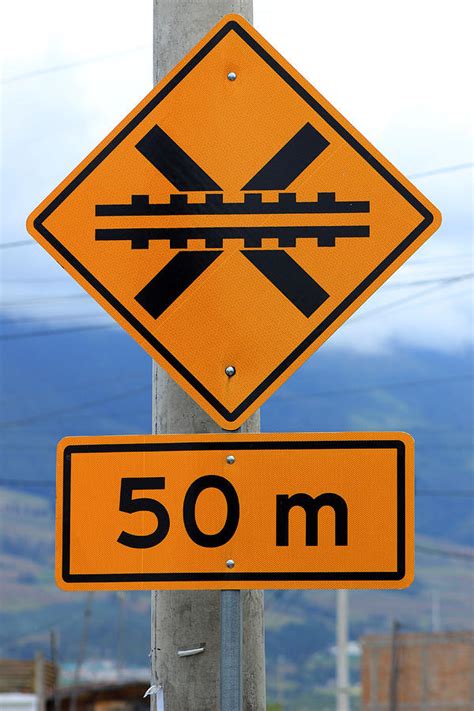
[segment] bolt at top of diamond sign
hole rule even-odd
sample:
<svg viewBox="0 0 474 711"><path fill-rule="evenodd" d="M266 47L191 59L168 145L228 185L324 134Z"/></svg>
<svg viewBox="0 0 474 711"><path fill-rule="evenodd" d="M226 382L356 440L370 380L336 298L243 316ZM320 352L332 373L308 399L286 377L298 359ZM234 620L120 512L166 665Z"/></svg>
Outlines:
<svg viewBox="0 0 474 711"><path fill-rule="evenodd" d="M377 289L441 224L438 210L374 148L240 16L226 16L30 216L28 230L87 291L145 348L220 425L235 429Z"/></svg>

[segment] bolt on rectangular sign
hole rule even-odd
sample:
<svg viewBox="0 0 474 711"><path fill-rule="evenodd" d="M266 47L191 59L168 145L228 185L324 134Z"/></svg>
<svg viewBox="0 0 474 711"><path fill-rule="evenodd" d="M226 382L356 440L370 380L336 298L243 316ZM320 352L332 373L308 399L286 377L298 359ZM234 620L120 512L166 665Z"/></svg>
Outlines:
<svg viewBox="0 0 474 711"><path fill-rule="evenodd" d="M132 436L66 438L59 443L57 458L57 537L56 580L64 590L217 589L264 588L404 588L412 582L414 571L414 441L407 433L371 433L275 434Z"/></svg>

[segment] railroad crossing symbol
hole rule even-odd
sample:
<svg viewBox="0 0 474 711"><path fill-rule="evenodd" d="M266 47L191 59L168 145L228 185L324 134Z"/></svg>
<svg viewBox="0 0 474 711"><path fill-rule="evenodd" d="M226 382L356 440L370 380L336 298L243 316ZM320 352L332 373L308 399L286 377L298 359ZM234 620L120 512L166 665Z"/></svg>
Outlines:
<svg viewBox="0 0 474 711"><path fill-rule="evenodd" d="M389 277L440 225L440 215L427 199L383 157L240 16L226 16L29 217L28 230L87 291L146 349L223 428L235 429Z"/></svg>
<svg viewBox="0 0 474 711"><path fill-rule="evenodd" d="M319 193L316 201L296 202L296 192L280 192L277 201L263 201L264 192L284 190L321 154L330 143L308 122L270 160L243 188L243 202L225 202L223 190L157 124L137 143L136 148L180 192L169 196L167 202L151 204L148 195L132 195L129 204L101 204L96 206L96 217L190 216L205 215L216 217L254 215L257 223L247 226L212 225L185 227L173 225L154 227L128 227L96 228L95 239L99 241L128 240L132 249L148 249L151 240L165 240L175 252L171 259L134 298L155 319L159 318L224 252L224 240L233 239L243 243L242 253L305 317L310 317L330 296L290 255L285 249L295 248L297 239L313 239L319 247L333 247L337 237L369 237L369 224L341 225L278 226L265 224L266 220L277 215L325 215L351 213L367 213L371 210L369 201L337 202L334 193ZM206 192L204 203L189 203L186 191ZM278 238L278 249L262 248L264 238ZM190 249L188 242L192 238L204 240L204 249ZM244 192L255 189L263 192Z"/></svg>

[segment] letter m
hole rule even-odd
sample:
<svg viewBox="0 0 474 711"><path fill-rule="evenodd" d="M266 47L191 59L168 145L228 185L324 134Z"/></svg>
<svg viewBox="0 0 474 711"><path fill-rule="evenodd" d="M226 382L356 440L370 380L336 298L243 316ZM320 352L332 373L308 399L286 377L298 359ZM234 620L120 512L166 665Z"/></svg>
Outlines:
<svg viewBox="0 0 474 711"><path fill-rule="evenodd" d="M313 498L309 495L304 493L298 493L291 496L285 495L277 495L276 510L276 546L289 546L289 518L290 510L294 507L300 507L304 509L306 516L306 546L318 546L318 520L320 508L328 506L334 510L335 518L335 546L348 546L348 510L346 502L341 496L331 493L325 493Z"/></svg>

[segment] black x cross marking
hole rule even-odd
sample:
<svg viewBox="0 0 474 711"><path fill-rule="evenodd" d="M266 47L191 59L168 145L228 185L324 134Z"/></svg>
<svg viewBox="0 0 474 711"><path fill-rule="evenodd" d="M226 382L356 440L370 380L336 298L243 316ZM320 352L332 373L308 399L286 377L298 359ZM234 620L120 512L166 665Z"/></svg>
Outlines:
<svg viewBox="0 0 474 711"><path fill-rule="evenodd" d="M176 227L96 229L95 240L130 240L132 249L147 249L151 240L168 240L171 249L180 250L166 265L134 298L152 317L157 318L222 254L224 239L244 239L244 248L241 252L302 314L309 318L329 297L328 292L309 275L285 250L296 246L296 239L314 239L319 247L334 247L337 238L369 238L369 225L298 226L294 227ZM280 192L278 202L262 202L262 190L283 191L329 146L329 142L308 122L242 187L244 194L244 201L236 203L224 202L222 188L156 124L136 145L141 154L170 181L180 193L170 195L169 203L149 203L149 195L132 195L130 204L96 205L96 216L225 215L253 215L369 213L369 201L336 201L335 193L319 192L316 201L298 203L295 192ZM189 203L187 192L204 191L206 195L204 203ZM205 239L205 250L188 250L187 245L190 238ZM262 239L267 237L278 238L278 249L262 249Z"/></svg>

